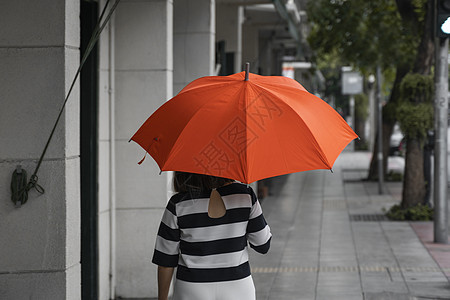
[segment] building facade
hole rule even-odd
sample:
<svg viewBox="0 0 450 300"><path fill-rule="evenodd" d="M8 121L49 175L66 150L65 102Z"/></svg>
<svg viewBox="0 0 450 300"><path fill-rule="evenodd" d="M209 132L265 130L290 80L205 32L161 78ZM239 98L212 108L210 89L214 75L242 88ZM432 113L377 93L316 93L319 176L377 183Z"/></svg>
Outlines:
<svg viewBox="0 0 450 300"><path fill-rule="evenodd" d="M308 59L304 56L298 57L303 43L300 32L302 1L136 0L121 0L103 31L67 101L37 175L39 183L46 191L42 194L31 188L26 203L19 206L11 201L11 178L18 165L30 176L35 169L68 92L99 16L107 1L62 0L24 1L3 1L0 5L0 86L2 107L0 111L0 175L1 179L0 228L0 299L88 299L143 298L155 297L157 293L156 267L151 263L154 241L162 213L171 192L171 172L160 173L157 164L148 156L142 165L136 164L146 153L129 139L149 115L191 81L199 77L213 75L226 75L242 71L243 62L250 62L252 72L264 75L281 75L282 63L287 59ZM116 0L110 0L109 10Z"/></svg>

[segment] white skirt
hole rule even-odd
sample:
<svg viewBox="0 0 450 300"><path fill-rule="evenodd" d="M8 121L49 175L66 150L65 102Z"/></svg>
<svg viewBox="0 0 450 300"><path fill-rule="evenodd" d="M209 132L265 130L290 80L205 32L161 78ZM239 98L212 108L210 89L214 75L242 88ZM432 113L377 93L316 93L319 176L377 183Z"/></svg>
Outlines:
<svg viewBox="0 0 450 300"><path fill-rule="evenodd" d="M255 287L251 276L239 280L205 283L188 282L177 279L175 279L174 288L173 300L256 300Z"/></svg>

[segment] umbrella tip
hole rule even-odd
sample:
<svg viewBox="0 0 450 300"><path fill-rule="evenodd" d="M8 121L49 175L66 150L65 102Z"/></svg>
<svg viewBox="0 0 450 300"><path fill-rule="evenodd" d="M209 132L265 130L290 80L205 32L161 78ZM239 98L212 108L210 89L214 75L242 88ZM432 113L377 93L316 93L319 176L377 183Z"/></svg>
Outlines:
<svg viewBox="0 0 450 300"><path fill-rule="evenodd" d="M245 81L248 81L249 79L249 73L250 63L248 62L246 62L245 67Z"/></svg>

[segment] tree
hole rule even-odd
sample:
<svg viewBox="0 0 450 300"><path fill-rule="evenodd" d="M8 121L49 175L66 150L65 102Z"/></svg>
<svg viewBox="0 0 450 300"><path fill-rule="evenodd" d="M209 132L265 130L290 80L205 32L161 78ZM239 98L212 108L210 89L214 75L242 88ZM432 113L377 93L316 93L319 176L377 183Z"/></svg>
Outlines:
<svg viewBox="0 0 450 300"><path fill-rule="evenodd" d="M384 82L391 86L389 100L383 108L383 120L384 170L387 170L387 158L389 154L389 142L396 120L396 109L399 98L399 86L402 79L412 67L418 42L417 31L411 30L411 26L404 26L402 19L394 0L378 0L372 1L354 0L350 1L340 0L320 0L309 2L307 10L308 17L311 22L311 32L308 38L311 48L316 51L316 57L318 61L330 53L334 53L346 65L352 65L366 75L374 72L378 64L385 72L394 69L395 76L393 82ZM368 180L374 180L378 177L377 168L377 156L374 152L369 170Z"/></svg>
<svg viewBox="0 0 450 300"><path fill-rule="evenodd" d="M427 130L431 129L433 125L433 110L432 103L434 82L430 75L434 61L434 55L433 12L434 5L432 0L424 0L416 1L415 6L411 1L401 0L397 0L399 11L405 23L410 24L411 29L419 32L421 37L412 71L412 74L407 75L402 82L402 103L398 110L398 116L402 130L406 133L407 143L405 166L405 173L401 206L403 208L409 208L425 202L425 182L423 170L423 149L426 137Z"/></svg>
<svg viewBox="0 0 450 300"><path fill-rule="evenodd" d="M401 102L400 85L404 77L410 72L426 75L430 74L433 61L434 48L432 32L432 0L378 0L370 1L354 0L350 1L340 0L318 0L309 2L307 13L312 25L309 41L312 48L316 51L318 59L325 53L335 52L342 61L359 69L365 74L374 72L375 66L380 65L383 70L395 69L395 78L393 82L388 102L383 108L383 121L384 169L386 173L387 159L389 152L389 141L393 127L397 120L397 109ZM415 170L414 166L421 168L422 160L409 160L410 166L405 169L405 186L417 185L422 186L419 177L407 174ZM377 178L377 156L374 152L369 171L369 179L373 180ZM405 198L402 203L408 207L410 200ZM421 146L413 151L417 151L420 156ZM422 192L415 192L419 196Z"/></svg>
<svg viewBox="0 0 450 300"><path fill-rule="evenodd" d="M400 88L401 94L401 103L397 110L397 116L402 130L405 134L407 148L405 162L405 173L401 208L405 209L419 204L423 204L425 197L425 184L423 164L423 146L427 138L427 131L433 128L433 107L432 103L434 87L434 82L432 76L423 75L416 73L410 73L403 78Z"/></svg>

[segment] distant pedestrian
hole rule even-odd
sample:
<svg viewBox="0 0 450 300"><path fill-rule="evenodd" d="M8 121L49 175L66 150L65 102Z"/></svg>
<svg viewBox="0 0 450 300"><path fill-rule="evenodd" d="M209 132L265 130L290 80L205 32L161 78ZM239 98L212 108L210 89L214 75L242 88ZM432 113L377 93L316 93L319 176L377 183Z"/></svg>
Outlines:
<svg viewBox="0 0 450 300"><path fill-rule="evenodd" d="M269 249L272 235L262 213L261 207L254 192L251 187L228 179L204 175L180 172L174 172L174 188L177 193L170 199L164 212L158 233L152 262L158 265L158 300L167 300L174 268L178 267L174 287L174 300L213 300L217 299L230 300L241 299L250 300L255 299L255 289L251 275L248 259L248 244L259 253L265 254Z"/></svg>

